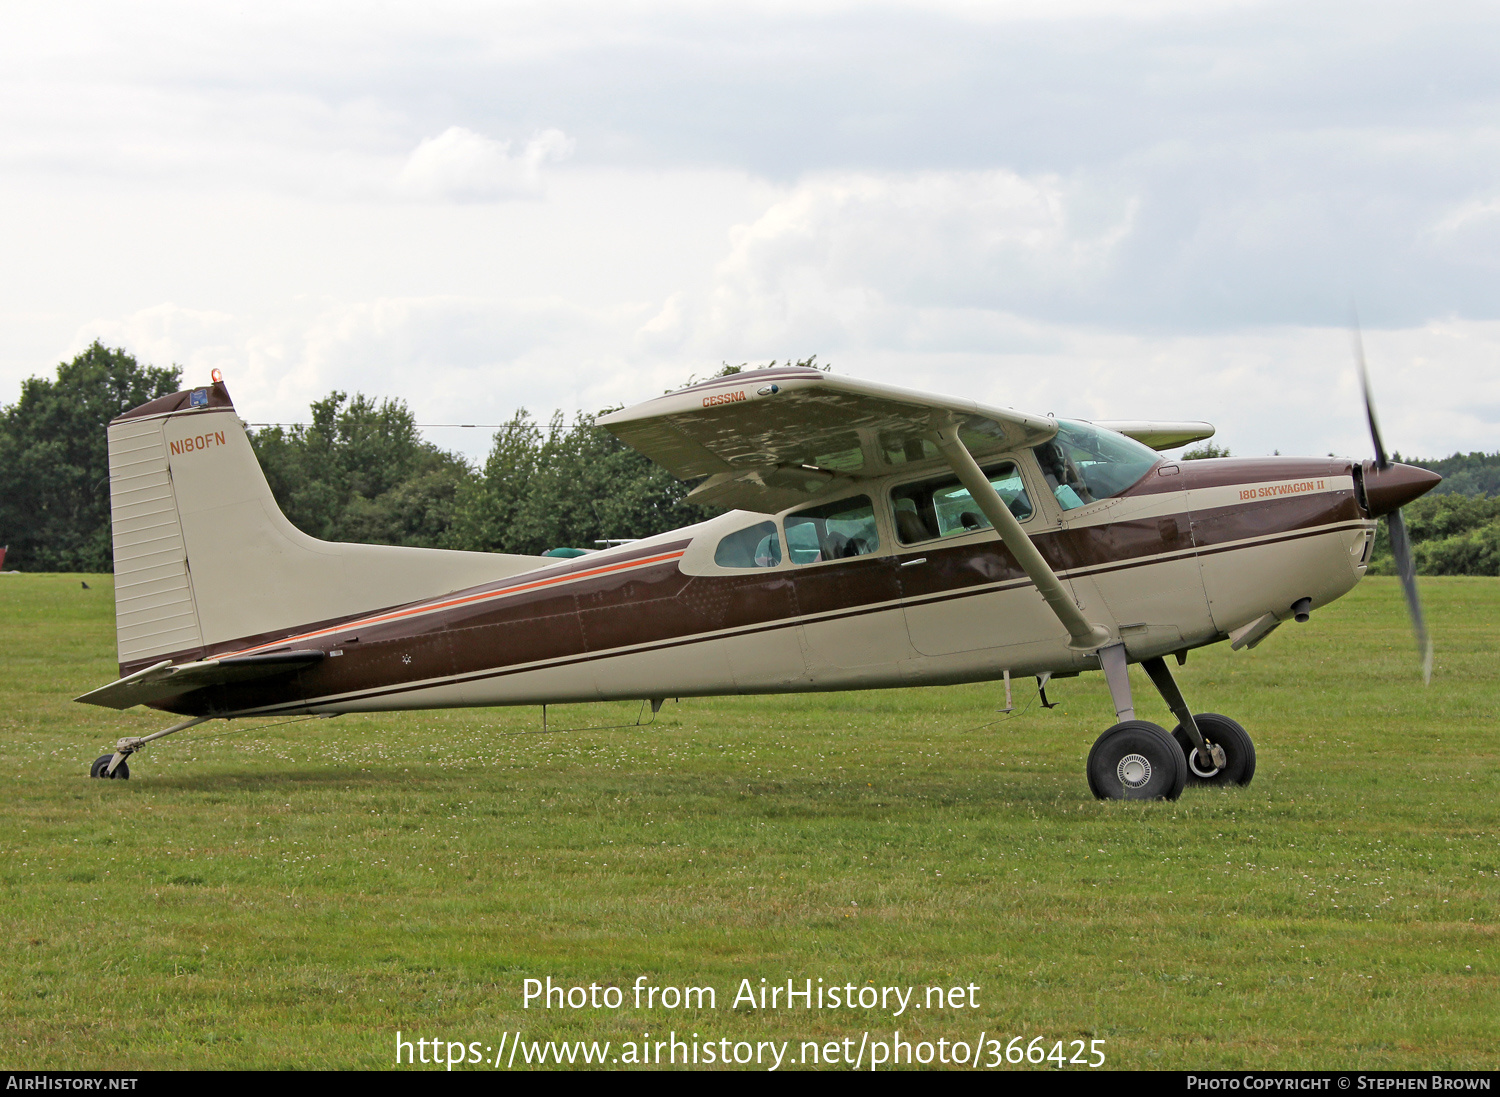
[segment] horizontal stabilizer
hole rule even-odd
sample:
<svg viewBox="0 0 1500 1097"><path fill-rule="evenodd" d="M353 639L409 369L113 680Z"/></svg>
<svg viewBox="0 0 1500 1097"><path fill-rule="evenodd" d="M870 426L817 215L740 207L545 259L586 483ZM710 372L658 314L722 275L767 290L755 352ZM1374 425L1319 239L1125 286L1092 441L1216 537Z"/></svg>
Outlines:
<svg viewBox="0 0 1500 1097"><path fill-rule="evenodd" d="M1214 425L1199 421L1150 421L1132 420L1104 421L1094 420L1093 425L1126 435L1158 451L1175 448L1211 438L1215 433Z"/></svg>
<svg viewBox="0 0 1500 1097"><path fill-rule="evenodd" d="M174 665L165 660L79 697L75 701L123 710L141 704L149 704L203 688L289 673L321 661L326 656L322 650L299 650L240 656Z"/></svg>

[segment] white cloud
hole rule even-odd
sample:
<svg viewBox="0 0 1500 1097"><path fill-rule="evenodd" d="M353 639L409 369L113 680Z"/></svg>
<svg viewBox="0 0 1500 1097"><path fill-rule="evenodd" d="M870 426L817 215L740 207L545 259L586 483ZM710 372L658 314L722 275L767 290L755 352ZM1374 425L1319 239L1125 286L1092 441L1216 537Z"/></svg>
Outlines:
<svg viewBox="0 0 1500 1097"><path fill-rule="evenodd" d="M818 174L801 181L754 221L731 232L732 250L719 268L717 282L698 311L705 319L699 340L779 346L809 342L828 349L873 344L908 346L929 343L935 332L918 318L921 310L1022 314L1060 295L1085 295L1110 273L1115 252L1132 227L1133 203L1124 199L1102 224L1082 227L1072 212L1068 186L1054 176L1023 177L1007 170L961 172Z"/></svg>
<svg viewBox="0 0 1500 1097"><path fill-rule="evenodd" d="M818 354L841 372L1041 411L1097 418L1205 418L1238 453L1338 451L1361 456L1369 449L1353 379L1348 333L1340 326L1260 325L1188 334L1100 322L1083 327L1048 317L1100 294L1116 294L1122 254L1133 239L1136 202L1130 195L1102 196L1055 177L994 172L818 174L784 190L759 216L731 231L729 251L708 285L671 295L636 333L635 349L642 357L741 362ZM1500 434L1500 374L1489 366L1500 354L1500 323L1446 319L1420 325L1367 331L1376 388L1391 447L1431 455L1493 447Z"/></svg>
<svg viewBox="0 0 1500 1097"><path fill-rule="evenodd" d="M1500 130L1493 126L1500 16L1453 0L1344 9L1337 5L1005 2L640 4L300 6L271 2L243 12L178 3L26 9L0 40L0 395L100 335L156 363L223 369L248 415L289 420L333 387L407 398L425 420L499 420L517 405L589 409L648 396L718 364L818 354L848 373L1062 413L1201 416L1218 421L1237 451L1362 449L1342 321L1353 297L1364 315L1387 434L1406 453L1494 447L1500 424L1494 381Z"/></svg>
<svg viewBox="0 0 1500 1097"><path fill-rule="evenodd" d="M182 366L184 384L205 383L212 368L221 370L242 417L252 422L306 422L309 404L334 390L405 399L423 423L497 423L524 405L545 418L554 409L593 411L640 395L641 374L633 367L623 385L627 362L618 354L645 316L639 305L592 310L559 298L485 299L444 296L339 302L306 300L261 314L196 311L167 303L116 318L100 318L81 325L64 356L71 357L94 340L128 349L145 363ZM488 432L438 432L433 440L477 459L488 450ZM666 386L681 383L687 375L668 368Z"/></svg>
<svg viewBox="0 0 1500 1097"><path fill-rule="evenodd" d="M182 367L185 384L203 383L213 368L233 368L242 361L243 332L236 317L226 312L185 308L170 301L128 315L97 319L83 326L73 339L74 353L96 339L107 345L128 347L142 362L160 366L175 365Z"/></svg>
<svg viewBox="0 0 1500 1097"><path fill-rule="evenodd" d="M486 201L538 196L541 186L540 171L544 163L565 159L573 150L573 142L560 130L548 129L533 137L515 157L510 154L510 142L492 139L454 125L437 137L423 140L405 161L398 178L397 190L404 195L427 200Z"/></svg>
<svg viewBox="0 0 1500 1097"><path fill-rule="evenodd" d="M302 311L240 316L159 306L119 320L90 323L77 333L69 356L97 336L159 364L179 362L189 383L206 380L210 368L222 369L242 415L252 421L304 421L309 403L335 389L404 398L426 423L500 423L521 405L544 417L555 408L587 411L643 400L709 371L722 359L743 360L737 349L720 355L641 346L630 335L644 327L648 312L638 307L586 309L561 299L502 300L444 297L308 303ZM1368 455L1370 447L1353 370L1348 333L1340 329L1291 327L1186 336L1075 329L977 309L961 314L914 309L904 322L943 331L968 323L968 343L904 346L876 341L835 350L795 341L745 354L751 363L817 352L840 373L1040 412L1089 418L1178 418L1210 420L1234 452ZM1500 355L1500 322L1444 321L1409 329L1365 331L1365 339L1386 445L1409 455L1440 456L1459 450L1493 449L1500 432L1500 374L1489 367ZM478 459L488 450L488 431L436 430L432 440ZM706 345L712 337L691 331L689 337Z"/></svg>

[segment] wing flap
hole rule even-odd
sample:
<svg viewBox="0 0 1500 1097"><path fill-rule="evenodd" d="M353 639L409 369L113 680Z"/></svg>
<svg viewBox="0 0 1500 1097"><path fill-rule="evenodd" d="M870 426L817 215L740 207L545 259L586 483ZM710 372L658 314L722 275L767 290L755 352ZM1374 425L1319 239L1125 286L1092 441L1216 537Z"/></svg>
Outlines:
<svg viewBox="0 0 1500 1097"><path fill-rule="evenodd" d="M203 688L289 673L321 661L326 653L320 650L298 650L218 659L175 665L165 660L79 697L75 701L123 710L141 704L149 704Z"/></svg>
<svg viewBox="0 0 1500 1097"><path fill-rule="evenodd" d="M688 493L685 499L690 502L727 508L773 512L799 503L821 492L840 477L824 471L799 468L771 467L737 472L728 472L712 475Z"/></svg>

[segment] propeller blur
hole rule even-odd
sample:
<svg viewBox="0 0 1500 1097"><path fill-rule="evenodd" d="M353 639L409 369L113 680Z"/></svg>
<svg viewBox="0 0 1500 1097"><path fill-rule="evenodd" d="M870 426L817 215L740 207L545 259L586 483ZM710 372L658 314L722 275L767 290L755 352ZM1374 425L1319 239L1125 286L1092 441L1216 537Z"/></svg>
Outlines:
<svg viewBox="0 0 1500 1097"><path fill-rule="evenodd" d="M1353 343L1367 420L1375 453L1375 461L1363 466L1362 482L1366 509L1372 517L1385 517L1393 556L1406 600L1422 665L1424 684L1430 684L1433 659L1433 649L1416 585L1415 565L1408 533L1400 508L1432 488L1442 479L1430 470L1389 462L1382 440L1373 401L1361 334L1357 322L1353 329Z"/></svg>

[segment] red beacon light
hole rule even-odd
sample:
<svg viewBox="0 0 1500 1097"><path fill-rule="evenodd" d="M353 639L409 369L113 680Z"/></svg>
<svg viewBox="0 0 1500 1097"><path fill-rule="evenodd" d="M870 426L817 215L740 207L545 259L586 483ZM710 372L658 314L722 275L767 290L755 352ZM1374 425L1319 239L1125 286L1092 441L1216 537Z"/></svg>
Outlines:
<svg viewBox="0 0 1500 1097"><path fill-rule="evenodd" d="M221 371L217 368L211 369L211 381L216 384L222 383L223 379Z"/></svg>

